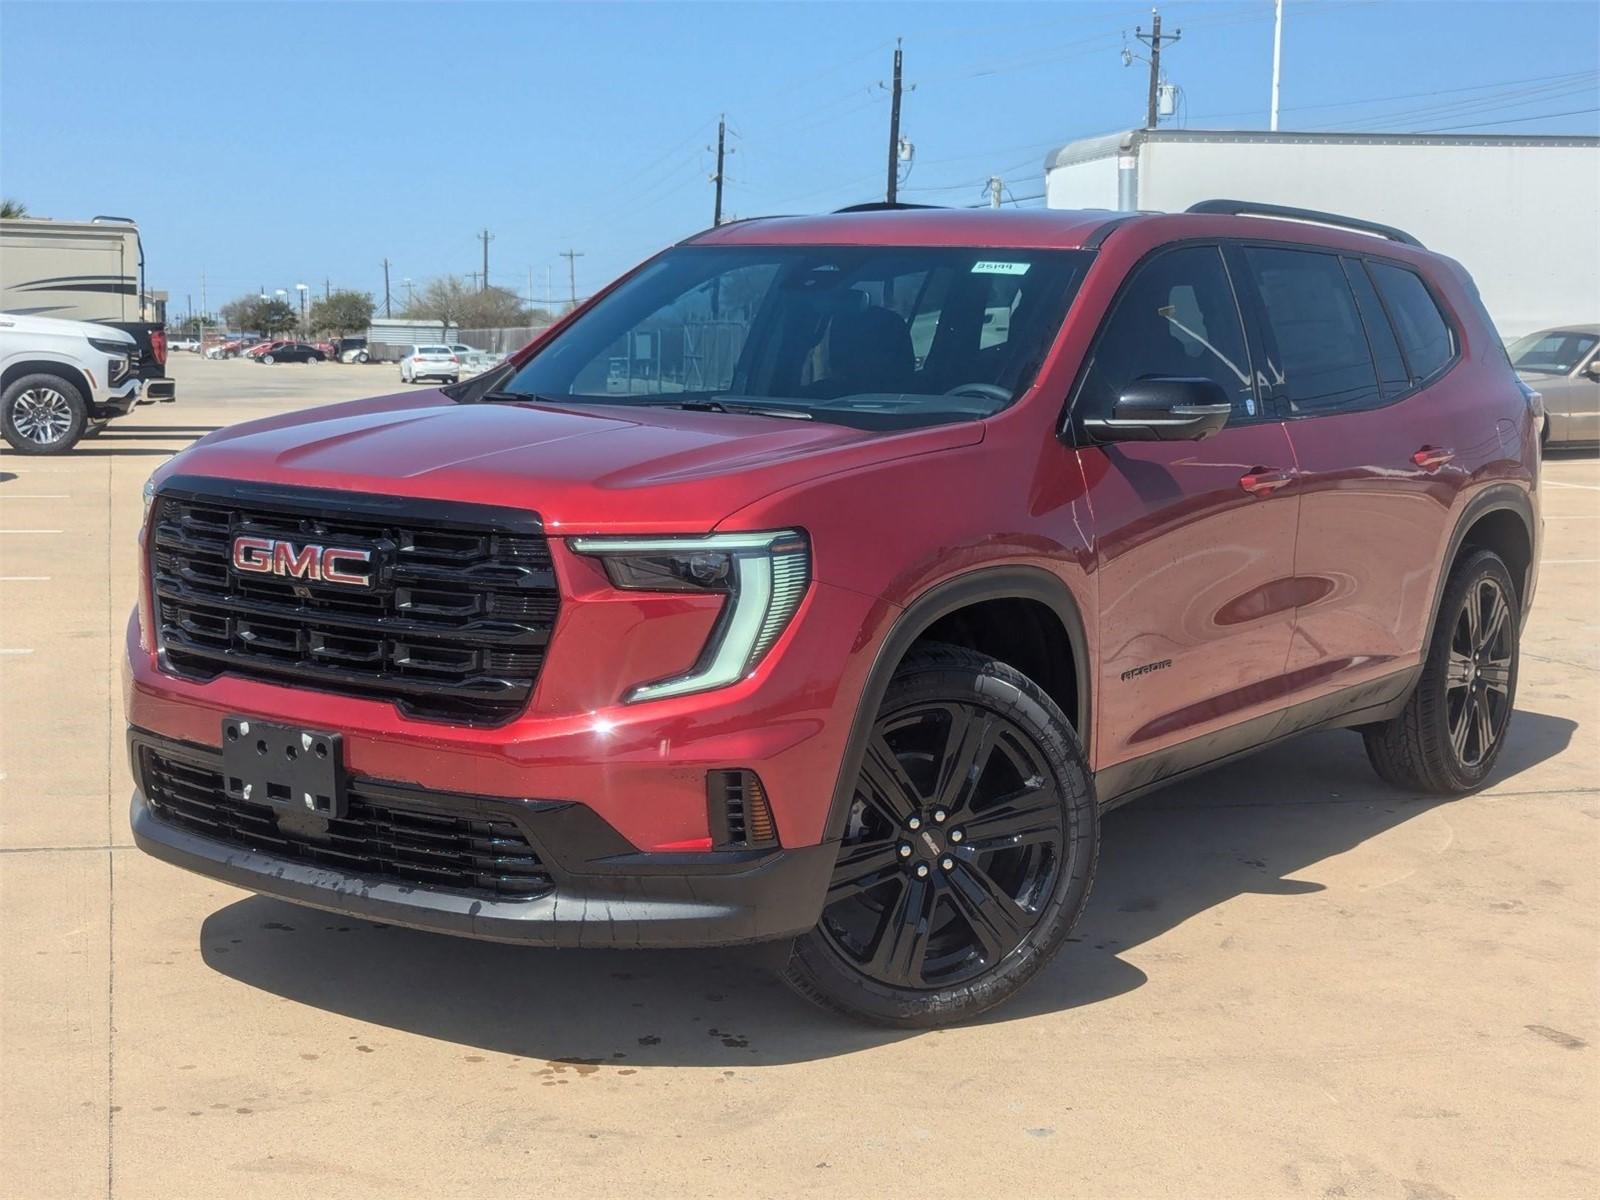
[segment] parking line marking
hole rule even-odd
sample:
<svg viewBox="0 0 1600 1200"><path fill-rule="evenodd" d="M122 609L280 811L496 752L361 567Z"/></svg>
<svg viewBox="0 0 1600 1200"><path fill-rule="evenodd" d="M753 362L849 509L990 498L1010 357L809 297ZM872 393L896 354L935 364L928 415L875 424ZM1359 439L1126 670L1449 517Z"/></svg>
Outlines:
<svg viewBox="0 0 1600 1200"><path fill-rule="evenodd" d="M34 650L30 648L25 649L17 648L0 648L0 655L11 656L20 656L33 654Z"/></svg>
<svg viewBox="0 0 1600 1200"><path fill-rule="evenodd" d="M1589 558L1585 559L1541 559L1541 566L1556 565L1570 565L1593 564L1600 564L1600 558Z"/></svg>
<svg viewBox="0 0 1600 1200"><path fill-rule="evenodd" d="M63 531L59 529L0 529L0 534L41 534L46 535L61 534Z"/></svg>
<svg viewBox="0 0 1600 1200"><path fill-rule="evenodd" d="M1600 491L1600 485L1571 483L1548 480L1544 480L1543 484L1550 487Z"/></svg>
<svg viewBox="0 0 1600 1200"><path fill-rule="evenodd" d="M50 577L38 576L0 576L0 582L46 582L50 581Z"/></svg>
<svg viewBox="0 0 1600 1200"><path fill-rule="evenodd" d="M0 492L0 500L63 500L70 499L69 494L32 494L14 495L7 492Z"/></svg>

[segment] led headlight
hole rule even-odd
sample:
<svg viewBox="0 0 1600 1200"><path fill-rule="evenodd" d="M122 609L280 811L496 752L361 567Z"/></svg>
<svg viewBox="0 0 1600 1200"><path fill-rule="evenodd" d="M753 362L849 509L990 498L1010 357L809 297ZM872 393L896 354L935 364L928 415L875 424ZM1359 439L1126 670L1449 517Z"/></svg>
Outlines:
<svg viewBox="0 0 1600 1200"><path fill-rule="evenodd" d="M623 698L628 702L666 698L723 687L747 677L784 630L799 607L810 580L810 547L803 533L792 530L721 534L695 538L578 537L568 543L575 553L601 558L612 584L620 589L662 592L722 593L727 596L721 615L695 667L683 675L637 686Z"/></svg>

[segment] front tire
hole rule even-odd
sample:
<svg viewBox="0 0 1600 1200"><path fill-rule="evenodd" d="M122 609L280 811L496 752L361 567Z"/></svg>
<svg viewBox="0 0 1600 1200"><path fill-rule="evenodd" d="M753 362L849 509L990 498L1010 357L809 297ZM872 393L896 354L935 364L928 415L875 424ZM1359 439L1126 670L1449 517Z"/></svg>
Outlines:
<svg viewBox="0 0 1600 1200"><path fill-rule="evenodd" d="M71 449L82 436L88 421L87 401L79 388L63 377L43 372L19 377L0 396L0 434L17 453L41 455L63 453Z"/></svg>
<svg viewBox="0 0 1600 1200"><path fill-rule="evenodd" d="M274 364L276 360L274 355L270 354L265 354L261 357L260 361L265 364L270 365Z"/></svg>
<svg viewBox="0 0 1600 1200"><path fill-rule="evenodd" d="M1519 659L1520 602L1505 562L1490 550L1470 551L1454 568L1447 582L1422 675L1405 708L1395 718L1363 730L1369 760L1383 780L1408 790L1441 795L1460 795L1482 786L1502 751L1514 705Z"/></svg>
<svg viewBox="0 0 1600 1200"><path fill-rule="evenodd" d="M823 913L816 929L794 941L781 974L790 986L820 1006L874 1023L900 1027L927 1027L965 1020L1000 1003L1020 989L1061 947L1086 904L1098 853L1098 820L1091 779L1078 737L1058 707L1033 681L1006 664L968 649L929 644L912 652L896 671L874 723Z"/></svg>

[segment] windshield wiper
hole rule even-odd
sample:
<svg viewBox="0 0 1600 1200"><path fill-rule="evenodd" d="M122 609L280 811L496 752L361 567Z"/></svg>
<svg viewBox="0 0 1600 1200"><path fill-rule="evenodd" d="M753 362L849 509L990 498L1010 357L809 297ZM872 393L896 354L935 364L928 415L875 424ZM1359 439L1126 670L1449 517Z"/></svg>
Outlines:
<svg viewBox="0 0 1600 1200"><path fill-rule="evenodd" d="M797 420L814 420L813 414L809 410L709 399L657 403L651 406L679 408L688 411L734 413Z"/></svg>
<svg viewBox="0 0 1600 1200"><path fill-rule="evenodd" d="M477 397L477 401L500 402L523 402L560 403L557 398L534 393L528 393L501 391L489 391Z"/></svg>

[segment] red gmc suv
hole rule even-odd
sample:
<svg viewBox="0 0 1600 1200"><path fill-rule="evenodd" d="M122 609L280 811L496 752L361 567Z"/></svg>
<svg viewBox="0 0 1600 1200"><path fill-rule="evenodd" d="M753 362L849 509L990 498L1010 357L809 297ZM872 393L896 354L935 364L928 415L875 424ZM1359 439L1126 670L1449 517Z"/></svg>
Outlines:
<svg viewBox="0 0 1600 1200"><path fill-rule="evenodd" d="M158 470L147 487L143 593L127 641L133 836L149 854L220 880L297 903L419 929L554 946L688 946L784 939L788 982L821 1004L879 1023L923 1026L973 1015L1013 993L1060 947L1084 907L1096 863L1100 812L1148 789L1310 728L1358 730L1380 776L1402 789L1451 795L1482 785L1504 744L1538 555L1538 399L1519 385L1466 272L1397 230L1327 214L1213 200L1182 214L868 210L729 223L645 262L498 369L465 383L243 423L208 436Z"/></svg>

